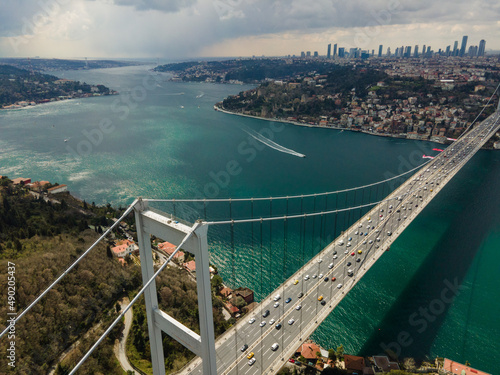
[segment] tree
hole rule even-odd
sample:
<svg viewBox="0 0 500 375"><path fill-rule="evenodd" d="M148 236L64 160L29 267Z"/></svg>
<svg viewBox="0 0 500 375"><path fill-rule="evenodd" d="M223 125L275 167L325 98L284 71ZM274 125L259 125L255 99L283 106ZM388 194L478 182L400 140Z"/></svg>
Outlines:
<svg viewBox="0 0 500 375"><path fill-rule="evenodd" d="M231 304L232 304L240 309L245 306L246 306L246 302L245 301L242 297L238 296L236 297L231 299Z"/></svg>
<svg viewBox="0 0 500 375"><path fill-rule="evenodd" d="M223 282L222 277L218 275L214 275L211 280L211 283L212 289L214 293L215 294L219 292L223 286Z"/></svg>
<svg viewBox="0 0 500 375"><path fill-rule="evenodd" d="M341 346L337 347L336 352L336 356L338 360L343 361L344 349L343 345L339 345Z"/></svg>
<svg viewBox="0 0 500 375"><path fill-rule="evenodd" d="M329 349L328 352L328 358L333 361L335 361L337 357L336 358L335 350L333 349Z"/></svg>

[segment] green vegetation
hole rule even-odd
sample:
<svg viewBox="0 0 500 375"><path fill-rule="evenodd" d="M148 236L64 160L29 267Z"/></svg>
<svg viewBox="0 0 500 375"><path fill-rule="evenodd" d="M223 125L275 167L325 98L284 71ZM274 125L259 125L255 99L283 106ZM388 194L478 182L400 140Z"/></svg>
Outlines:
<svg viewBox="0 0 500 375"><path fill-rule="evenodd" d="M62 81L54 76L17 68L9 65L0 65L0 107L7 106L21 102L29 102L40 103L58 99L95 95L108 95L115 92L102 85L93 86L82 82L66 80Z"/></svg>

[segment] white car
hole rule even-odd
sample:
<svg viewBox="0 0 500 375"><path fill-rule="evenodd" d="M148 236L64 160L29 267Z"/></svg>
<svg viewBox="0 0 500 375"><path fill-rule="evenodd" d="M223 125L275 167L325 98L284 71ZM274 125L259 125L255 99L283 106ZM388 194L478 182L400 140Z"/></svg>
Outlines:
<svg viewBox="0 0 500 375"><path fill-rule="evenodd" d="M322 272L321 275L320 273L318 277L320 278L324 277L323 276Z"/></svg>
<svg viewBox="0 0 500 375"><path fill-rule="evenodd" d="M255 318L251 318L248 323L251 324L252 324L257 320Z"/></svg>
<svg viewBox="0 0 500 375"><path fill-rule="evenodd" d="M273 305L274 307L275 308L279 307L279 302L277 302Z"/></svg>
<svg viewBox="0 0 500 375"><path fill-rule="evenodd" d="M275 319L274 318L270 320L269 323L271 325L273 325L275 323Z"/></svg>
<svg viewBox="0 0 500 375"><path fill-rule="evenodd" d="M295 321L293 318L289 320L288 323L290 325L292 325Z"/></svg>
<svg viewBox="0 0 500 375"><path fill-rule="evenodd" d="M305 281L309 280L309 275L305 275L304 279Z"/></svg>
<svg viewBox="0 0 500 375"><path fill-rule="evenodd" d="M315 273L312 277L313 279L317 278L317 275Z"/></svg>
<svg viewBox="0 0 500 375"><path fill-rule="evenodd" d="M296 308L296 310L300 310L301 309L301 305L297 305Z"/></svg>
<svg viewBox="0 0 500 375"><path fill-rule="evenodd" d="M278 343L276 343L272 345L271 349L272 351L276 351L279 347Z"/></svg>
<svg viewBox="0 0 500 375"><path fill-rule="evenodd" d="M260 327L264 327L266 325L266 321L262 321L260 324Z"/></svg>
<svg viewBox="0 0 500 375"><path fill-rule="evenodd" d="M322 261L322 259L320 258L316 261L319 263L323 262Z"/></svg>
<svg viewBox="0 0 500 375"><path fill-rule="evenodd" d="M249 366L251 366L256 362L256 358L251 358L248 363Z"/></svg>
<svg viewBox="0 0 500 375"><path fill-rule="evenodd" d="M335 255L334 254L333 259L337 259L338 257L339 256Z"/></svg>
<svg viewBox="0 0 500 375"><path fill-rule="evenodd" d="M338 290L339 289L343 286L342 285L341 283L337 285Z"/></svg>
<svg viewBox="0 0 500 375"><path fill-rule="evenodd" d="M331 262L328 267L330 269L332 269L334 266L333 262L332 264Z"/></svg>
<svg viewBox="0 0 500 375"><path fill-rule="evenodd" d="M276 301L280 300L281 296L278 294L274 297L274 301Z"/></svg>

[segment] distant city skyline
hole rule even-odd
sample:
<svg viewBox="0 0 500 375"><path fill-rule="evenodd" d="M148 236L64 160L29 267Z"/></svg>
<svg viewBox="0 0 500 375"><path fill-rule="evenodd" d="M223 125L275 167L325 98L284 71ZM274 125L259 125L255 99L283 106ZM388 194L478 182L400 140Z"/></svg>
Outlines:
<svg viewBox="0 0 500 375"><path fill-rule="evenodd" d="M404 42L405 46L426 45L443 48L457 40L460 49L462 35L468 35L468 44L478 45L481 39L488 41L486 49L500 50L500 8L492 0L478 0L473 7L466 0L421 1L417 3L409 3L396 0L389 2L377 0L353 0L347 3L335 3L328 0L318 0L313 3L302 0L172 0L161 2L154 0L71 0L19 0L2 4L0 15L0 57L7 57L106 58L137 57L164 58L173 59L199 57L250 56L254 55L281 56L308 50L326 56L325 46L332 43L331 54L341 46L347 51L353 48L378 52L380 44L394 48Z"/></svg>

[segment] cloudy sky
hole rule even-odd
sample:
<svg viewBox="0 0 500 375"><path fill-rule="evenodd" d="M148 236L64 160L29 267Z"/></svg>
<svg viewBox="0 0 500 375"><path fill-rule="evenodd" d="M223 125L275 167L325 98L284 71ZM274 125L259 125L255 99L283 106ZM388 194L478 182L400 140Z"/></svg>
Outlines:
<svg viewBox="0 0 500 375"><path fill-rule="evenodd" d="M355 47L378 50L378 44L384 44L384 54L388 46L392 50L401 45L430 45L437 51L468 35L470 44L477 45L482 38L486 40L488 49L500 50L500 1L495 0L302 0L0 0L0 57L33 56L63 58L120 58L141 57L171 59L218 56L291 55L310 50L326 54L327 43L336 43L347 48Z"/></svg>

